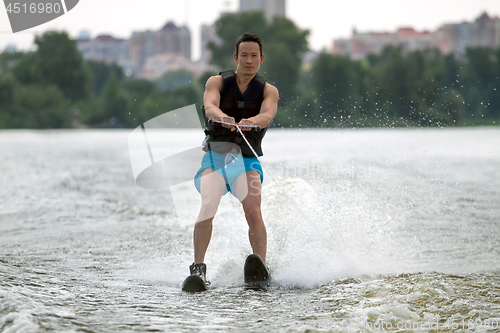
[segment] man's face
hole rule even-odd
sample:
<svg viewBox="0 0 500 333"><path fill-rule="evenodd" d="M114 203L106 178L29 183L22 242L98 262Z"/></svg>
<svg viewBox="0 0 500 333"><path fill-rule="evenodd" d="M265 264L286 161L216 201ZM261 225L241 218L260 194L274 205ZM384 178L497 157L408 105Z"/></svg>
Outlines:
<svg viewBox="0 0 500 333"><path fill-rule="evenodd" d="M251 75L256 74L259 68L263 61L264 56L260 54L260 49L258 43L254 42L242 42L239 46L238 54L234 56L234 57L238 66L237 72L242 74Z"/></svg>

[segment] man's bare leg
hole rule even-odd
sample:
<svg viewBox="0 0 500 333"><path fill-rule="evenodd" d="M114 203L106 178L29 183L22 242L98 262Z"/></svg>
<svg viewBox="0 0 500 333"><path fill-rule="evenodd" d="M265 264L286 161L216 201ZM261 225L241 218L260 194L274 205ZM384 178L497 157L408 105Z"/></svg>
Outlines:
<svg viewBox="0 0 500 333"><path fill-rule="evenodd" d="M194 263L196 264L203 263L206 252L211 239L212 229L212 222L218 208L222 196L225 190L225 182L222 176L211 168L203 170L200 182L201 197L202 201L200 211L194 229L194 235L193 239L194 245Z"/></svg>
<svg viewBox="0 0 500 333"><path fill-rule="evenodd" d="M249 228L249 238L253 253L259 255L265 262L267 249L267 234L261 211L261 185L260 174L256 171L252 170L243 175L238 178L236 188L237 196L242 203L245 215Z"/></svg>

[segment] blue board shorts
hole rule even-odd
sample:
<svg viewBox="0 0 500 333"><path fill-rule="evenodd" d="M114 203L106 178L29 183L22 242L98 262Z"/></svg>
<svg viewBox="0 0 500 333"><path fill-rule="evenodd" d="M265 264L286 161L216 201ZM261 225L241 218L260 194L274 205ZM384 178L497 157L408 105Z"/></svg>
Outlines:
<svg viewBox="0 0 500 333"><path fill-rule="evenodd" d="M196 189L201 193L200 187L202 171L208 168L216 171L222 176L226 183L226 188L224 194L231 192L235 197L236 195L235 188L237 179L242 175L249 171L255 170L260 173L261 183L263 182L263 171L259 160L255 157L244 157L240 154L233 152L225 153L221 154L210 150L203 157L201 167L195 175L194 181Z"/></svg>

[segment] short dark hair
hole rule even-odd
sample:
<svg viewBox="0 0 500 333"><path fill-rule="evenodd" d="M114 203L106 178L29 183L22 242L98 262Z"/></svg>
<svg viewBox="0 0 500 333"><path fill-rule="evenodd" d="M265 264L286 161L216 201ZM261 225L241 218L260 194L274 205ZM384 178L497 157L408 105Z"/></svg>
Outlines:
<svg viewBox="0 0 500 333"><path fill-rule="evenodd" d="M245 33L238 37L238 38L236 42L236 55L238 55L239 49L239 45L243 42L254 42L258 44L260 49L260 54L262 57L263 51L263 42L261 37L257 35L249 33Z"/></svg>

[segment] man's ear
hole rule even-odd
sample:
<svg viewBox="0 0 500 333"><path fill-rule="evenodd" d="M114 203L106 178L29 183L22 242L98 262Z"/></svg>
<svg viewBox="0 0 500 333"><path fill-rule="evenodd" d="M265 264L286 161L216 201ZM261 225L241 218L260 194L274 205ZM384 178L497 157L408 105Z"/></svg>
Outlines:
<svg viewBox="0 0 500 333"><path fill-rule="evenodd" d="M238 60L238 55L236 54L234 54L234 57L236 64Z"/></svg>

